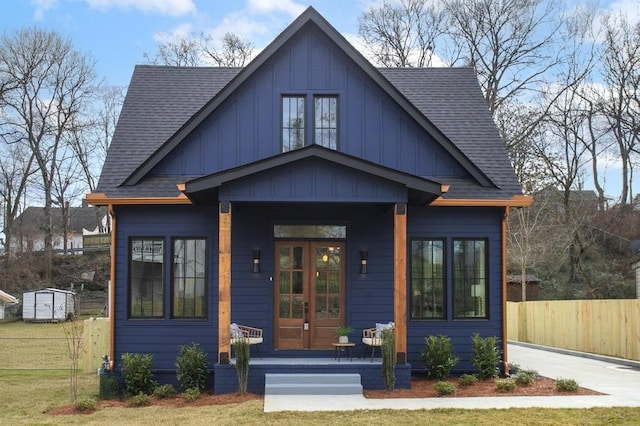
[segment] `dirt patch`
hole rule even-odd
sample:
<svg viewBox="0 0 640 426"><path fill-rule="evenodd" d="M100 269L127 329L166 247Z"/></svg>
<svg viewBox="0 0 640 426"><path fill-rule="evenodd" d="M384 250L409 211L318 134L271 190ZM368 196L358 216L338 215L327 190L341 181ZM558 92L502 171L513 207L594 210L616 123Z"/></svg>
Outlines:
<svg viewBox="0 0 640 426"><path fill-rule="evenodd" d="M556 389L555 380L542 377L537 377L533 383L527 386L518 386L514 391L507 393L498 391L496 385L493 380L487 380L479 381L475 384L470 386L459 386L456 379L451 379L447 380L455 386L455 393L444 397L488 397L523 396L543 396L576 395L599 395L600 393L584 388L580 388L573 392L561 392ZM395 389L392 393L385 390L365 390L364 395L368 398L429 398L440 397L434 389L437 380L417 377L413 377L411 381L411 389Z"/></svg>
<svg viewBox="0 0 640 426"><path fill-rule="evenodd" d="M481 397L536 396L585 395L599 395L600 393L584 388L580 388L573 392L561 392L556 389L555 380L542 377L538 377L530 386L518 386L513 392L503 393L498 391L493 380L479 381L475 384L470 386L459 386L456 379L447 380L455 386L455 393L444 397ZM243 395L233 393L220 395L204 394L196 401L188 402L180 396L164 399L151 398L151 405L181 407L192 407L214 405L237 404L252 400L264 399L262 395L248 393ZM411 389L397 389L392 392L388 392L384 390L365 390L363 395L367 398L377 399L386 398L432 398L439 397L437 393L433 388L437 380L418 377L413 377L411 381ZM45 413L53 415L88 414L94 411L77 411L73 405L68 405L51 409ZM96 410L113 407L130 407L127 400L100 400L96 406Z"/></svg>

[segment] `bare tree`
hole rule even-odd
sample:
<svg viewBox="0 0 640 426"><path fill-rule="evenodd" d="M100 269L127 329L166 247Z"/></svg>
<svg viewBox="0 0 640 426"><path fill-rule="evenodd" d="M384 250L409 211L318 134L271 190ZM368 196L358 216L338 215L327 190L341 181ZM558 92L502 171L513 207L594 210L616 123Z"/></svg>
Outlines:
<svg viewBox="0 0 640 426"><path fill-rule="evenodd" d="M21 209L27 206L22 205L23 195L26 193L28 180L34 174L36 170L32 167L34 158L33 153L28 152L23 145L16 144L11 145L3 145L0 157L0 197L2 198L3 222L3 226L5 237L4 249L5 251L5 260L9 263L13 250L12 243L15 236L14 232L15 228L15 221Z"/></svg>
<svg viewBox="0 0 640 426"><path fill-rule="evenodd" d="M213 45L211 37L206 35L202 35L202 49L214 63L216 65L222 67L242 67L251 61L255 47L252 41L242 39L235 34L227 32L221 39L221 47L217 50Z"/></svg>
<svg viewBox="0 0 640 426"><path fill-rule="evenodd" d="M156 65L179 66L177 67L196 66L201 65L201 55L200 44L198 40L184 36L176 37L172 37L163 33L161 43L158 47L158 50L152 58L146 53L143 55L150 64Z"/></svg>
<svg viewBox="0 0 640 426"><path fill-rule="evenodd" d="M480 84L492 114L499 109L503 102L528 91L537 90L544 81L545 74L561 62L555 42L555 38L561 26L559 18L560 11L555 1L531 0L444 0L451 17L452 27L452 36L461 46L466 62L477 71Z"/></svg>
<svg viewBox="0 0 640 426"><path fill-rule="evenodd" d="M437 47L441 47L440 58L444 60L444 56L446 44L437 42L447 33L447 11L439 4L426 0L402 0L393 3L384 0L380 5L370 7L359 19L359 34L369 52L378 63L387 67L423 67L432 65Z"/></svg>
<svg viewBox="0 0 640 426"><path fill-rule="evenodd" d="M216 48L213 38L209 34L201 33L197 35L181 36L174 38L165 35L163 41L158 48L158 52L152 57L145 52L144 56L148 62L154 65L163 65L184 67L189 66L200 66L210 64L223 67L241 67L247 64L252 58L254 50L254 44L248 40L244 40L232 33L227 33L220 39L220 47Z"/></svg>
<svg viewBox="0 0 640 426"><path fill-rule="evenodd" d="M86 108L95 89L94 63L91 58L74 49L70 41L64 39L54 32L35 29L22 29L11 35L4 35L0 42L0 71L3 75L0 81L16 81L16 87L4 94L4 109L7 127L13 136L13 143L24 144L34 156L34 163L37 167L44 200L44 242L48 277L50 281L52 258L52 192L59 161L60 150L65 140L65 135L71 131L75 118Z"/></svg>
<svg viewBox="0 0 640 426"><path fill-rule="evenodd" d="M601 99L601 107L608 124L608 128L616 143L621 164L622 184L620 198L621 204L628 204L632 202L633 195L630 189L632 178L633 154L639 152L640 134L640 24L631 25L624 16L605 19L605 51L602 62L602 76L605 82L606 92Z"/></svg>

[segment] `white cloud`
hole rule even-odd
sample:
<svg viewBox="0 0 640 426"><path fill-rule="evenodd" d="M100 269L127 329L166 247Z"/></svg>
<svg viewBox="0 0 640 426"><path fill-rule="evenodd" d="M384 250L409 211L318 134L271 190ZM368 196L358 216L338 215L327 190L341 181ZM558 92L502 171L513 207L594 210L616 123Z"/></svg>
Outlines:
<svg viewBox="0 0 640 426"><path fill-rule="evenodd" d="M107 10L113 8L117 8L125 10L130 9L136 9L146 13L153 13L170 16L180 16L196 13L196 7L192 0L85 0L90 7L102 10Z"/></svg>
<svg viewBox="0 0 640 426"><path fill-rule="evenodd" d="M290 0L249 0L248 5L249 11L252 13L284 12L294 18L301 14L306 8L305 6L294 1Z"/></svg>
<svg viewBox="0 0 640 426"><path fill-rule="evenodd" d="M31 5L35 6L34 15L34 20L39 21L44 20L44 16L45 12L57 6L57 0L31 0Z"/></svg>
<svg viewBox="0 0 640 426"><path fill-rule="evenodd" d="M606 9L613 14L621 14L626 17L631 24L634 24L640 21L640 1L636 0L621 0L610 3L612 4Z"/></svg>

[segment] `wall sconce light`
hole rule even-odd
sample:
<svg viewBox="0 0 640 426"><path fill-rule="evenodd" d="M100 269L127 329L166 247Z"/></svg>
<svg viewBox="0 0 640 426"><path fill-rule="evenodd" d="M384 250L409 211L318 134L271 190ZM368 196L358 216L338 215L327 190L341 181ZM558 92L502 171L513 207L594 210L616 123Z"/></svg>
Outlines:
<svg viewBox="0 0 640 426"><path fill-rule="evenodd" d="M254 250L252 251L253 263L253 273L260 273L260 250Z"/></svg>
<svg viewBox="0 0 640 426"><path fill-rule="evenodd" d="M361 252L360 250L361 259L361 263L360 274L366 274L368 273L367 266L368 250L362 250Z"/></svg>

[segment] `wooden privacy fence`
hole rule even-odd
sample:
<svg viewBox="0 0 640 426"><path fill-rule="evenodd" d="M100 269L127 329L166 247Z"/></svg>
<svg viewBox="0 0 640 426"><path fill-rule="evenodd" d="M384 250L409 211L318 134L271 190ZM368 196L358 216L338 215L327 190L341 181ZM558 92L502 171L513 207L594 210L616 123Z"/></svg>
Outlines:
<svg viewBox="0 0 640 426"><path fill-rule="evenodd" d="M507 337L511 340L543 345L640 361L640 298L629 300L583 300L559 301L507 302Z"/></svg>
<svg viewBox="0 0 640 426"><path fill-rule="evenodd" d="M84 373L96 373L101 366L103 356L109 354L110 346L110 324L108 318L91 318L84 321L83 332L83 354L82 365Z"/></svg>

